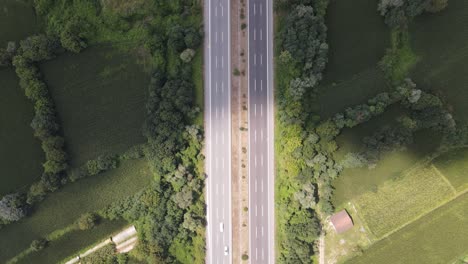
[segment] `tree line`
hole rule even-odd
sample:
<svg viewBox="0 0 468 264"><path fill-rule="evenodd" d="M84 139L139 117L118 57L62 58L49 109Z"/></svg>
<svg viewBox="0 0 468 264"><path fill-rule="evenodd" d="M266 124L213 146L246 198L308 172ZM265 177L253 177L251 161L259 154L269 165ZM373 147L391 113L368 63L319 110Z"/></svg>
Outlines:
<svg viewBox="0 0 468 264"><path fill-rule="evenodd" d="M278 73L276 95L278 105L277 124L280 131L276 141L279 148L277 153L278 169L278 176L276 181L277 197L276 203L278 212L277 216L279 249L277 261L281 263L311 263L315 250L315 242L321 230L317 207L319 186L312 167L313 160L309 158L307 153L315 151L314 146L319 142L316 134L310 133L310 129L314 127L314 122L309 115L310 110L305 106L313 102L309 99L315 97L317 85L320 81L327 62L328 46L326 42L327 30L324 20L325 11L329 1L311 1L303 0L293 1L292 6L288 2L279 0L275 2L277 9L287 14L280 23L280 32L277 41L279 47L278 58Z"/></svg>

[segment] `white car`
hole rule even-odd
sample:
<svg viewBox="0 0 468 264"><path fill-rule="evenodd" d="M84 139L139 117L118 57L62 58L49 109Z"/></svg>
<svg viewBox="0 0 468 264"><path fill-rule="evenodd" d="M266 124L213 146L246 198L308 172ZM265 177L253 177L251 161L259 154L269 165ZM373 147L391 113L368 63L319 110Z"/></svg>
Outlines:
<svg viewBox="0 0 468 264"><path fill-rule="evenodd" d="M229 249L228 246L225 246L224 249L224 254L226 257L229 253Z"/></svg>
<svg viewBox="0 0 468 264"><path fill-rule="evenodd" d="M220 232L223 232L224 230L224 224L222 221L220 224Z"/></svg>

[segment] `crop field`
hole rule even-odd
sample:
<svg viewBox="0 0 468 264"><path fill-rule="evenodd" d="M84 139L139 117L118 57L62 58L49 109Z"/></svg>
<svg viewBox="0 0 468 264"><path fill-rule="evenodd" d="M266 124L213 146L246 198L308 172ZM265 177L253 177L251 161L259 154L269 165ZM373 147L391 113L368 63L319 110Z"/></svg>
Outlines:
<svg viewBox="0 0 468 264"><path fill-rule="evenodd" d="M33 109L32 105L25 96L18 83L19 81L15 74L14 70L10 68L2 68L0 72L1 87L0 92L0 146L0 166L2 170L0 174L0 196L23 187L27 187L37 178L41 176L42 168L41 164L44 160L44 155L41 148L40 143L33 135L33 130L29 125L33 118Z"/></svg>
<svg viewBox="0 0 468 264"><path fill-rule="evenodd" d="M112 221L104 220L97 226L91 230L81 231L74 231L57 240L50 243L45 249L35 253L33 253L22 259L17 263L22 264L28 264L32 263L43 264L57 263L70 257L77 252L92 245L92 244L108 238L110 234L112 234L128 225L125 221Z"/></svg>
<svg viewBox="0 0 468 264"><path fill-rule="evenodd" d="M0 28L1 32L0 37L0 46L4 48L8 41L18 41L39 31L39 22L35 14L34 8L25 1L11 0L2 0L0 3Z"/></svg>
<svg viewBox="0 0 468 264"><path fill-rule="evenodd" d="M410 25L410 32L415 52L421 57L421 60L416 66L412 76L414 80L418 83L420 87L433 90L442 93L445 99L453 108L456 118L464 121L468 121L468 103L467 105L468 91L467 87L468 79L466 72L466 66L468 63L468 16L466 15L468 11L468 1L462 0L450 0L448 7L443 11L434 15L427 14L416 18L414 22Z"/></svg>
<svg viewBox="0 0 468 264"><path fill-rule="evenodd" d="M52 194L39 204L35 211L32 215L17 223L12 224L0 229L0 263L3 263L28 247L32 240L48 234L58 229L61 229L73 223L81 214L98 210L117 200L127 197L142 189L151 182L151 174L147 166L146 160L141 160L123 162L119 168L66 185L64 188Z"/></svg>
<svg viewBox="0 0 468 264"><path fill-rule="evenodd" d="M424 167L416 166L405 173L399 178L385 183L377 188L377 190L365 193L356 199L355 203L359 213L375 236L380 237L415 219L419 216L431 210L454 196L456 192L453 188L432 166Z"/></svg>
<svg viewBox="0 0 468 264"><path fill-rule="evenodd" d="M120 52L108 45L102 45L89 48L79 54L65 54L53 60L43 63L41 67L53 96L63 128L68 151L71 157L72 166L77 166L104 153L119 153L136 144L143 143L142 127L145 115L146 92L150 76L143 71L143 66L136 64L136 59L129 54Z"/></svg>
<svg viewBox="0 0 468 264"><path fill-rule="evenodd" d="M468 188L468 148L463 148L459 149L456 149L443 154L440 156L433 162L436 168L439 169L457 190L458 191L464 190Z"/></svg>
<svg viewBox="0 0 468 264"><path fill-rule="evenodd" d="M466 253L466 246L468 243L468 213L468 192L456 199L437 209L373 245L364 251L362 255L346 262L346 264L367 264L371 263L388 264L405 264L452 263L460 256Z"/></svg>

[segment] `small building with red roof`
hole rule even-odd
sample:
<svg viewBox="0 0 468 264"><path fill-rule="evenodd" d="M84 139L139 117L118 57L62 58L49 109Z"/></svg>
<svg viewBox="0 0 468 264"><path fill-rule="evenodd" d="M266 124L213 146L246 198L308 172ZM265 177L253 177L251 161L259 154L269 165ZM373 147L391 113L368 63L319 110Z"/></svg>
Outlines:
<svg viewBox="0 0 468 264"><path fill-rule="evenodd" d="M350 216L345 209L331 216L330 220L335 230L338 234L342 233L350 229L354 226L353 222Z"/></svg>

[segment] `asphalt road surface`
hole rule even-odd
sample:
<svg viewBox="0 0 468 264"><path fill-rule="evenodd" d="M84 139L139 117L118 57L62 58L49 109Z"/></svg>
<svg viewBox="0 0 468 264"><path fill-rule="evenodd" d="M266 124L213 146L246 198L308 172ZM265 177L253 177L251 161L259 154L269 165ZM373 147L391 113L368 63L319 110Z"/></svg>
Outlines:
<svg viewBox="0 0 468 264"><path fill-rule="evenodd" d="M272 6L273 0L249 0L248 7L249 76L249 199L249 226L250 248L249 259L251 263L261 263L269 264L275 262L274 249L274 175L273 164L274 160L273 137L273 93L272 70L272 17L273 11Z"/></svg>
<svg viewBox="0 0 468 264"><path fill-rule="evenodd" d="M232 263L232 232L231 209L231 111L230 98L231 94L230 73L230 0L206 0L205 5L205 111L206 147L207 197L207 263L220 264L224 263L228 264Z"/></svg>

